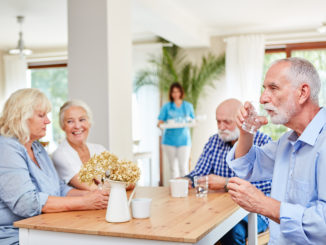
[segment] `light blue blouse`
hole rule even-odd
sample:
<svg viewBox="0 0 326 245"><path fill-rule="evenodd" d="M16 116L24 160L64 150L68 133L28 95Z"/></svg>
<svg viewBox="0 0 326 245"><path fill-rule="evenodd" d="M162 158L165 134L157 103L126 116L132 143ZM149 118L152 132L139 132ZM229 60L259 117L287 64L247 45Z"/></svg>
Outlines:
<svg viewBox="0 0 326 245"><path fill-rule="evenodd" d="M293 130L286 133L277 141L271 141L262 147L253 146L247 154L240 158L234 159L235 145L226 158L229 165L239 177L243 178L250 181L258 181L272 178L272 186L271 197L281 202L280 213L280 224L270 221L270 238L269 245L284 245L301 244L322 245L326 244L326 133L326 111L323 107L308 125L299 137Z"/></svg>
<svg viewBox="0 0 326 245"><path fill-rule="evenodd" d="M176 120L184 120L189 117L193 119L195 116L193 106L192 104L184 100L180 107L177 107L174 102L169 102L163 105L159 115L158 120L166 122L171 119ZM190 131L188 127L184 127L186 128L166 129L164 131L162 140L162 144L166 145L175 146L187 146L191 145L191 140Z"/></svg>
<svg viewBox="0 0 326 245"><path fill-rule="evenodd" d="M13 227L13 222L26 218L41 214L43 208L49 196L66 196L71 189L60 180L54 167L47 153L40 143L36 141L31 145L35 156L40 166L40 168L31 160L25 148L17 139L0 136L0 244L18 244L18 229Z"/></svg>

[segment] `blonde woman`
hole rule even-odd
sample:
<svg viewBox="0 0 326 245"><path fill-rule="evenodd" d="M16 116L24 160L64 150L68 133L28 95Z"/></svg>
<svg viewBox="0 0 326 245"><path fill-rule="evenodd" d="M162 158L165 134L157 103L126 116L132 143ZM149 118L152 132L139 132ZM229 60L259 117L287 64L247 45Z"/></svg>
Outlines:
<svg viewBox="0 0 326 245"><path fill-rule="evenodd" d="M18 229L13 227L13 222L29 217L38 215L44 213L78 210L101 209L106 208L108 200L108 192L96 190L92 192L77 190L67 186L59 178L50 158L38 140L46 135L46 127L50 122L47 116L51 109L50 102L43 93L36 89L21 89L12 94L5 104L0 121L0 235L1 244L19 244Z"/></svg>

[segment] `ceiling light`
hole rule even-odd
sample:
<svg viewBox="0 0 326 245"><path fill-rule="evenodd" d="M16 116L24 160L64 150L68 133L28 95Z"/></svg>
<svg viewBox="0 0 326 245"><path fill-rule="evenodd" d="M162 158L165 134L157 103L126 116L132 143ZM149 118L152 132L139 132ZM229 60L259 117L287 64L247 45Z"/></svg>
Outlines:
<svg viewBox="0 0 326 245"><path fill-rule="evenodd" d="M9 54L16 55L26 56L32 54L32 50L28 49L27 50L24 46L23 35L22 28L22 24L24 20L24 16L17 16L17 21L20 26L19 37L18 43L16 48L12 49L9 50Z"/></svg>
<svg viewBox="0 0 326 245"><path fill-rule="evenodd" d="M323 22L321 26L317 28L317 31L320 33L326 33L326 22L324 22L324 24Z"/></svg>

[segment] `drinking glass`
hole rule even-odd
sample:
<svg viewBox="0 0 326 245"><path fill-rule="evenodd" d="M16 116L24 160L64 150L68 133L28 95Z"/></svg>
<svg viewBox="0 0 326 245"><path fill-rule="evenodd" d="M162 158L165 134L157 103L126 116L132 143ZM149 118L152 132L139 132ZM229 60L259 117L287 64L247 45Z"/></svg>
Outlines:
<svg viewBox="0 0 326 245"><path fill-rule="evenodd" d="M255 134L261 125L259 120L257 118L258 115L254 106L250 102L250 106L247 111L248 112L248 116L244 121L242 125L242 129L252 134Z"/></svg>
<svg viewBox="0 0 326 245"><path fill-rule="evenodd" d="M206 197L208 192L208 177L207 175L205 176L195 176L194 179L194 184L196 191L196 196L199 197Z"/></svg>

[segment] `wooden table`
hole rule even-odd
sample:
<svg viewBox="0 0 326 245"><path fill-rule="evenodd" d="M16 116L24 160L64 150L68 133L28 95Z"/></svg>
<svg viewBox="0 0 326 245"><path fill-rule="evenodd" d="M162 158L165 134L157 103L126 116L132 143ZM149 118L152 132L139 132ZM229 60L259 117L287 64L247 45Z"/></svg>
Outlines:
<svg viewBox="0 0 326 245"><path fill-rule="evenodd" d="M197 198L193 190L191 190L188 197L184 198L171 198L168 187L138 187L136 193L136 197L149 197L153 199L152 203L151 218L147 219L133 219L128 222L119 224L105 222L105 216L106 210L65 212L60 213L44 214L13 223L19 230L20 245L54 245L75 244L82 245L90 244L94 245L111 244L161 244L213 244L218 240L237 223L249 213L244 210L232 201L228 193L209 193L207 198ZM257 236L253 235L249 239L250 244L256 244L257 240ZM251 216L252 220L249 225L255 225L255 217Z"/></svg>

